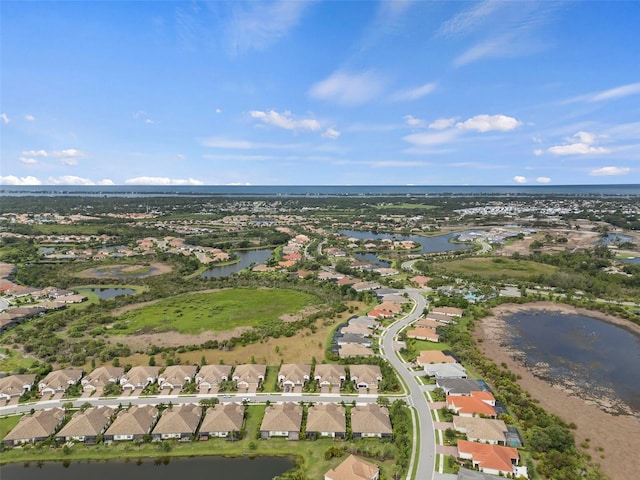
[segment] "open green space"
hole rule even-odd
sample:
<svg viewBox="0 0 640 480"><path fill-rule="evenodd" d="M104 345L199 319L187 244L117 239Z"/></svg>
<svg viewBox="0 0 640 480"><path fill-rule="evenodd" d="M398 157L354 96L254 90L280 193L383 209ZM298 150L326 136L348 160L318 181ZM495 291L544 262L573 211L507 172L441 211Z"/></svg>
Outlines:
<svg viewBox="0 0 640 480"><path fill-rule="evenodd" d="M556 267L526 260L521 260L499 257L478 257L476 258L468 258L444 262L439 265L449 273L463 275L480 275L484 277L499 278L507 279L510 278L521 278L532 277L544 274L553 274L557 269Z"/></svg>
<svg viewBox="0 0 640 480"><path fill-rule="evenodd" d="M0 418L0 443L8 433L16 426L19 421L21 417L20 415L11 416Z"/></svg>
<svg viewBox="0 0 640 480"><path fill-rule="evenodd" d="M175 330L181 333L197 334L207 330L224 331L244 326L255 326L276 320L284 314L294 314L307 306L319 303L319 299L313 295L299 291L280 289L229 289L215 292L180 295L164 299L156 303L126 313L118 317L114 325L114 333L127 334L139 332L159 332Z"/></svg>
<svg viewBox="0 0 640 480"><path fill-rule="evenodd" d="M21 368L28 369L36 359L32 357L25 356L20 352L7 346L6 348L0 348L0 372L18 372Z"/></svg>
<svg viewBox="0 0 640 480"><path fill-rule="evenodd" d="M386 204L382 205L374 205L373 207L376 209L403 209L426 210L430 210L439 208L438 206L432 205L428 205L413 203L403 203L399 204L394 204L390 205Z"/></svg>

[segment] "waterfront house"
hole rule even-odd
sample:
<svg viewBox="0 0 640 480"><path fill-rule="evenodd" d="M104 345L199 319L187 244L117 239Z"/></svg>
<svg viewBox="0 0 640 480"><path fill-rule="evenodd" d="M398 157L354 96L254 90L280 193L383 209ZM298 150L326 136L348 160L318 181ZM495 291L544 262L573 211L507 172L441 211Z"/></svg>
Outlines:
<svg viewBox="0 0 640 480"><path fill-rule="evenodd" d="M439 363L456 363L456 359L449 355L447 355L441 351L437 350L429 350L425 351L421 351L419 355L416 360L417 364L424 367L425 365Z"/></svg>
<svg viewBox="0 0 640 480"><path fill-rule="evenodd" d="M453 416L453 429L466 435L468 440L491 444L502 445L506 445L506 434L508 430L505 423L501 420L475 417L471 417Z"/></svg>
<svg viewBox="0 0 640 480"><path fill-rule="evenodd" d="M38 386L39 390L42 395L51 395L64 392L69 386L77 384L80 380L83 374L82 370L78 369L68 368L69 369L51 371L44 379L39 382Z"/></svg>
<svg viewBox="0 0 640 480"><path fill-rule="evenodd" d="M160 373L158 376L157 382L161 389L170 389L168 390L176 389L181 390L185 383L193 381L198 367L194 365L173 365L167 367L164 372Z"/></svg>
<svg viewBox="0 0 640 480"><path fill-rule="evenodd" d="M132 406L127 409L121 410L116 418L106 431L103 438L107 441L119 441L140 440L144 439L145 435L150 434L152 428L159 414L158 409L152 405L144 405L142 406Z"/></svg>
<svg viewBox="0 0 640 480"><path fill-rule="evenodd" d="M205 393L214 387L214 389L218 387L220 382L228 381L230 377L232 366L230 365L203 365L196 375L195 380L201 393Z"/></svg>
<svg viewBox="0 0 640 480"><path fill-rule="evenodd" d="M136 366L121 376L120 383L124 390L131 390L142 389L155 382L158 376L161 367L155 366Z"/></svg>
<svg viewBox="0 0 640 480"><path fill-rule="evenodd" d="M345 408L339 404L331 403L321 403L313 406L308 409L308 414L306 426L307 437L311 437L316 436L320 437L343 438L346 436L346 423Z"/></svg>
<svg viewBox="0 0 640 480"><path fill-rule="evenodd" d="M474 467L485 473L497 475L511 475L516 473L516 468L519 461L519 455L516 448L493 445L468 441L464 440L459 440L457 445L458 449L458 456L462 459L470 459Z"/></svg>
<svg viewBox="0 0 640 480"><path fill-rule="evenodd" d="M24 374L22 375L11 375L0 379L0 400L4 400L8 401L14 398L22 396L25 392L30 391L35 381L35 374Z"/></svg>
<svg viewBox="0 0 640 480"><path fill-rule="evenodd" d="M468 379L451 378L453 379L436 379L436 386L443 389L446 395L452 396L461 395L471 395L471 392L476 391L481 391L483 386L476 380L466 378Z"/></svg>
<svg viewBox="0 0 640 480"><path fill-rule="evenodd" d="M89 374L82 378L81 382L84 392L93 392L97 391L102 392L105 386L110 383L118 383L124 372L124 368L120 367L101 366L95 369Z"/></svg>
<svg viewBox="0 0 640 480"><path fill-rule="evenodd" d="M351 409L351 422L353 438L376 437L380 438L392 436L392 428L389 415L388 408L373 403L355 407Z"/></svg>
<svg viewBox="0 0 640 480"><path fill-rule="evenodd" d="M425 364L423 368L427 376L435 377L436 379L443 378L467 378L467 373L464 367L458 363L434 363L432 364Z"/></svg>
<svg viewBox="0 0 640 480"><path fill-rule="evenodd" d="M449 324L454 322L453 318L452 317L442 313L433 312L429 312L428 314L427 312L425 319L431 321L435 322L441 326L445 324Z"/></svg>
<svg viewBox="0 0 640 480"><path fill-rule="evenodd" d="M241 364L236 367L233 374L232 379L236 384L238 391L247 392L255 392L260 386L265 379L266 371L266 365L250 364Z"/></svg>
<svg viewBox="0 0 640 480"><path fill-rule="evenodd" d="M490 392L471 392L471 396L461 396L463 395L454 396L446 395L446 404L448 409L455 411L459 416L472 417L483 415L489 417L496 418L497 414L495 408L495 399Z"/></svg>
<svg viewBox="0 0 640 480"><path fill-rule="evenodd" d="M324 476L324 480L379 480L379 468L372 463L364 460L351 454L342 462L336 467L326 472Z"/></svg>
<svg viewBox="0 0 640 480"><path fill-rule="evenodd" d="M316 364L314 377L320 387L327 389L331 388L332 390L339 391L339 390L346 378L345 366L333 364Z"/></svg>
<svg viewBox="0 0 640 480"><path fill-rule="evenodd" d="M55 439L58 441L76 441L90 444L95 443L97 437L105 431L115 410L109 407L93 407L85 410L76 412L65 426L56 434Z"/></svg>
<svg viewBox="0 0 640 480"><path fill-rule="evenodd" d="M282 364L278 373L278 385L286 392L296 389L300 391L304 385L310 378L311 370L311 366L306 364Z"/></svg>
<svg viewBox="0 0 640 480"><path fill-rule="evenodd" d="M272 404L267 407L260 428L260 435L262 439L268 439L274 437L285 437L290 440L298 440L300 435L300 430L302 422L303 408L298 404L291 402Z"/></svg>
<svg viewBox="0 0 640 480"><path fill-rule="evenodd" d="M429 328L415 328L407 331L406 334L407 338L411 338L413 339L430 341L435 342L439 342L439 336L433 329Z"/></svg>
<svg viewBox="0 0 640 480"><path fill-rule="evenodd" d="M200 428L200 439L207 439L211 437L228 437L232 435L238 435L243 427L245 407L241 404L233 403L224 403L215 405L207 409L204 419Z"/></svg>
<svg viewBox="0 0 640 480"><path fill-rule="evenodd" d="M432 310L432 313L438 313L443 314L450 317L462 317L464 313L464 310L454 307L437 307Z"/></svg>
<svg viewBox="0 0 640 480"><path fill-rule="evenodd" d="M378 382L382 380L381 368L377 365L352 365L350 368L350 377L357 388L365 388L370 390L377 391L378 387Z"/></svg>
<svg viewBox="0 0 640 480"><path fill-rule="evenodd" d="M165 409L152 432L152 441L158 441L168 439L188 439L194 435L199 424L202 414L202 409L199 405L191 404L184 404Z"/></svg>
<svg viewBox="0 0 640 480"><path fill-rule="evenodd" d="M24 415L10 432L3 438L3 445L10 446L20 445L26 443L34 443L45 440L53 434L65 421L65 412L60 408L56 408L41 410L36 410L33 414L29 413Z"/></svg>
<svg viewBox="0 0 640 480"><path fill-rule="evenodd" d="M425 318L420 318L414 323L414 327L419 328L426 328L434 330L434 331L438 328L443 326L443 324L437 321L432 320Z"/></svg>

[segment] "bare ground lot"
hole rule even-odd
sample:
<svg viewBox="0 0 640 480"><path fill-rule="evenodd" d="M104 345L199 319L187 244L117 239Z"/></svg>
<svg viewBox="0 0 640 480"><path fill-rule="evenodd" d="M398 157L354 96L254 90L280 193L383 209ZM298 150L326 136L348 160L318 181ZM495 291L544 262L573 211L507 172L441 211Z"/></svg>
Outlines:
<svg viewBox="0 0 640 480"><path fill-rule="evenodd" d="M510 370L521 377L518 383L536 399L542 407L564 419L568 423L574 423L578 426L575 432L577 445L590 438L590 447L586 450L592 457L594 462L599 463L604 473L614 480L628 480L630 472L637 470L637 441L640 437L640 420L638 416L627 415L615 416L605 412L595 405L565 391L561 387L552 385L534 375L520 363L513 359L508 349L501 345L502 332L504 328L503 317L518 311L535 309L559 311L563 313L580 314L598 318L640 332L640 327L624 320L601 313L548 302L539 302L525 305L503 305L494 309L492 315L477 323L475 338L483 340L478 347L497 364L505 362Z"/></svg>
<svg viewBox="0 0 640 480"><path fill-rule="evenodd" d="M170 265L162 263L153 263L149 265L113 265L87 269L75 274L76 277L83 278L89 278L93 279L98 278L121 279L126 278L143 278L170 273L173 269Z"/></svg>

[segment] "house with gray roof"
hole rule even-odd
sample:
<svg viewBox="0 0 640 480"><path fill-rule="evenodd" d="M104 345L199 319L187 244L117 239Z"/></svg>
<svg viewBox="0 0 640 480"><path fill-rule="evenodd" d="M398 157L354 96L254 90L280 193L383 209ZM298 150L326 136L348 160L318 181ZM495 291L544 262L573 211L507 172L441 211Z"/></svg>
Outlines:
<svg viewBox="0 0 640 480"><path fill-rule="evenodd" d="M89 408L83 411L76 412L65 426L57 433L55 437L57 441L75 441L87 443L95 443L97 437L105 431L115 411L111 408L102 406Z"/></svg>
<svg viewBox="0 0 640 480"><path fill-rule="evenodd" d="M290 440L299 440L300 432L302 422L303 408L296 403L290 402L282 403L272 404L267 407L260 427L260 435L262 439L268 439L274 437L285 437Z"/></svg>
<svg viewBox="0 0 640 480"><path fill-rule="evenodd" d="M200 438L203 439L211 437L221 437L225 438L234 435L238 435L243 428L245 408L244 405L236 403L221 403L207 409L204 419L200 428Z"/></svg>
<svg viewBox="0 0 640 480"><path fill-rule="evenodd" d="M65 421L65 412L60 408L56 408L41 410L36 410L33 414L29 413L24 415L17 424L3 439L3 444L9 446L20 445L26 443L34 443L45 440L51 436Z"/></svg>
<svg viewBox="0 0 640 480"><path fill-rule="evenodd" d="M145 435L150 434L152 428L159 415L158 409L152 405L143 405L141 406L132 406L127 409L121 410L113 422L105 432L104 437L105 441L119 441L140 440L144 439Z"/></svg>
<svg viewBox="0 0 640 480"><path fill-rule="evenodd" d="M152 440L157 441L168 439L187 439L194 435L199 424L202 414L202 409L199 405L191 404L184 404L171 407L164 410L158 422L152 432Z"/></svg>
<svg viewBox="0 0 640 480"><path fill-rule="evenodd" d="M165 371L159 374L157 382L161 389L182 389L185 383L192 382L196 374L197 366L193 365L171 365L166 368Z"/></svg>
<svg viewBox="0 0 640 480"><path fill-rule="evenodd" d="M230 379L232 367L231 365L203 365L195 376L195 380L198 387L201 392L205 392L213 388L218 387L219 383Z"/></svg>
<svg viewBox="0 0 640 480"><path fill-rule="evenodd" d="M343 438L346 436L346 423L345 408L339 404L333 403L321 403L313 406L308 409L308 414L306 426L306 431L307 437L311 438L315 436L320 437Z"/></svg>
<svg viewBox="0 0 640 480"><path fill-rule="evenodd" d="M0 400L5 399L8 401L12 398L22 396L25 392L30 391L35 381L35 374L24 374L22 375L11 375L6 377L0 378Z"/></svg>
<svg viewBox="0 0 640 480"><path fill-rule="evenodd" d="M81 379L81 383L83 387L83 391L88 392L101 391L110 383L118 383L121 377L124 373L124 368L120 367L106 366L97 367L97 368Z"/></svg>
<svg viewBox="0 0 640 480"><path fill-rule="evenodd" d="M474 391L482 391L483 389L480 383L476 380L460 378L441 378L436 380L436 386L443 389L446 394L451 396L462 395L470 395Z"/></svg>
<svg viewBox="0 0 640 480"><path fill-rule="evenodd" d="M336 343L340 346L351 344L360 345L367 347L372 347L372 339L363 335L351 333L346 333L336 338Z"/></svg>
<svg viewBox="0 0 640 480"><path fill-rule="evenodd" d="M461 364L457 363L444 362L440 363L425 364L423 367L427 376L435 377L436 379L467 378L467 373L465 369Z"/></svg>
<svg viewBox="0 0 640 480"><path fill-rule="evenodd" d="M366 316L359 316L348 319L348 325L354 325L363 326L369 329L374 329L378 326L378 322L374 319L370 317Z"/></svg>
<svg viewBox="0 0 640 480"><path fill-rule="evenodd" d="M352 433L354 438L377 437L381 438L392 436L392 429L388 409L375 403L355 407L351 409L351 419Z"/></svg>
<svg viewBox="0 0 640 480"><path fill-rule="evenodd" d="M79 369L67 368L67 369L51 371L44 379L39 382L38 386L39 392L43 395L55 394L57 393L64 392L69 386L77 384L80 380L83 374L83 371Z"/></svg>
<svg viewBox="0 0 640 480"><path fill-rule="evenodd" d="M456 480L497 480L505 477L498 476L478 471L464 468L461 468L458 473Z"/></svg>

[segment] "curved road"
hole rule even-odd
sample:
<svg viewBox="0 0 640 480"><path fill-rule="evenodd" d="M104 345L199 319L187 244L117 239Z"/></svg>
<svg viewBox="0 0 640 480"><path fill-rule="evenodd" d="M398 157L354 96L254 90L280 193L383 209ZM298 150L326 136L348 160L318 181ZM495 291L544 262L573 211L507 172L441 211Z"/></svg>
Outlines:
<svg viewBox="0 0 640 480"><path fill-rule="evenodd" d="M380 348L381 353L395 368L409 389L408 403L416 409L418 418L420 441L419 451L415 444L408 475L409 479L413 463L417 461L416 479L424 480L433 479L435 467L435 439L433 422L426 398L421 386L408 368L406 363L402 362L396 354L393 347L394 340L399 331L404 327L418 318L426 306L426 301L418 289L407 289L405 290L415 302L415 306L412 312L386 329L381 335Z"/></svg>

